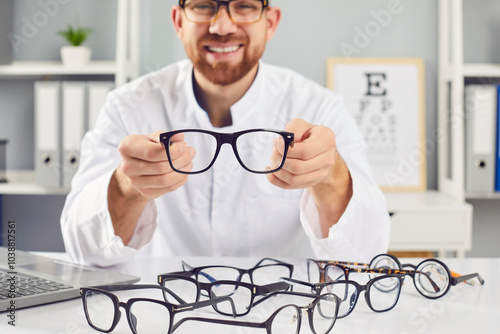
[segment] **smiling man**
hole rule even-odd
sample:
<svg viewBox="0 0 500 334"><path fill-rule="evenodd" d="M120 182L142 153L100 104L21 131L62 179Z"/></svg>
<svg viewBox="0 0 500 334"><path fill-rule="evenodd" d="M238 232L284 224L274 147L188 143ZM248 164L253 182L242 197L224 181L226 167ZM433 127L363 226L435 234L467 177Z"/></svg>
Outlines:
<svg viewBox="0 0 500 334"><path fill-rule="evenodd" d="M387 251L389 236L389 220L383 195L374 182L370 168L364 156L365 144L341 98L332 92L290 70L267 64L261 60L266 44L275 34L282 15L280 8L270 6L267 0L181 0L171 11L173 26L184 45L188 59L142 77L110 93L93 130L86 135L82 144L80 167L74 178L61 218L61 223L66 250L75 261L103 266L125 261L136 254L171 256L278 256L315 257L342 260L367 261L376 254ZM231 133L233 152L222 145L221 133ZM180 129L184 131L171 135L164 132Z"/></svg>

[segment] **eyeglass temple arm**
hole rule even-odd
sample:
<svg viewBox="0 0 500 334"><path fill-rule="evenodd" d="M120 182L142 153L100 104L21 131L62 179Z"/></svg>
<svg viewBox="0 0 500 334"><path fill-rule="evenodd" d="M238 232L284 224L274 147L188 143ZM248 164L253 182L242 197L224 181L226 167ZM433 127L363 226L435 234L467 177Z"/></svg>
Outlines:
<svg viewBox="0 0 500 334"><path fill-rule="evenodd" d="M293 265L273 258L271 258L265 257L267 258L263 258L253 267L257 267L261 265L266 261L275 262L273 263L282 264L288 266L289 266L293 269L294 266Z"/></svg>
<svg viewBox="0 0 500 334"><path fill-rule="evenodd" d="M211 298L211 299L190 303L179 305L179 307L174 309L176 312L191 311L200 308L208 306L212 306L226 301L230 303L232 309L233 317L236 317L237 314L234 302L233 302L232 298L231 298L227 296L220 296L222 297Z"/></svg>
<svg viewBox="0 0 500 334"><path fill-rule="evenodd" d="M281 277L281 279L287 282L294 284L298 284L305 285L311 288L314 288L315 286L315 284L313 283L303 281L291 278L285 277Z"/></svg>
<svg viewBox="0 0 500 334"><path fill-rule="evenodd" d="M266 324L264 323L254 323L241 321L231 320L227 320L211 318L193 317L187 317L180 320L172 326L172 333L183 323L187 321L196 321L212 323L219 324L231 325L244 327L261 328L266 328Z"/></svg>
<svg viewBox="0 0 500 334"><path fill-rule="evenodd" d="M275 291L265 296L252 304L252 308L258 305L264 301L274 296L281 295L290 295L304 297L313 298L317 298L318 296L317 294L305 293L301 292L289 291Z"/></svg>
<svg viewBox="0 0 500 334"><path fill-rule="evenodd" d="M185 301L172 291L169 289L161 285L143 284L140 284L136 285L105 285L88 287L88 288L93 289L99 289L104 290L109 292L114 291L130 290L151 289L160 289L169 294L181 304L187 304Z"/></svg>
<svg viewBox="0 0 500 334"><path fill-rule="evenodd" d="M258 289L258 295L261 295L266 294L280 290L287 290L290 286L288 283L284 282L275 282L277 283L273 283L261 286Z"/></svg>
<svg viewBox="0 0 500 334"><path fill-rule="evenodd" d="M450 272L452 273L452 282L451 282L454 286L458 284L469 280L474 278L476 276L482 286L483 284L484 286L484 279L477 273L470 274L461 276L454 272Z"/></svg>

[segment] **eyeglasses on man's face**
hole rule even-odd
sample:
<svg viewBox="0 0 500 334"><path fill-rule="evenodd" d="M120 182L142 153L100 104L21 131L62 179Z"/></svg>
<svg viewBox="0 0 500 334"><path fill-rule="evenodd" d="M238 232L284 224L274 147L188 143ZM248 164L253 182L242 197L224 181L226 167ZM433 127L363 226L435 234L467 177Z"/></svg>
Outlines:
<svg viewBox="0 0 500 334"><path fill-rule="evenodd" d="M159 140L164 145L171 168L176 172L184 174L195 174L202 173L208 170L215 162L223 144L230 144L237 159L241 166L249 172L262 174L273 173L281 169L285 162L289 147L293 147L294 138L294 134L290 132L266 129L253 129L232 133L220 133L211 131L196 129L186 129L162 133ZM176 159L175 152L175 147L182 142L184 142L189 146L194 148L196 152L192 160L192 167L190 171L183 170L186 162L182 159Z"/></svg>
<svg viewBox="0 0 500 334"><path fill-rule="evenodd" d="M226 1L212 0L179 0L179 4L183 9L187 20L196 23L207 23L214 22L217 18L221 7L226 7L229 16L233 22L247 24L255 23L261 19L263 11L268 5L268 0L230 0Z"/></svg>
<svg viewBox="0 0 500 334"><path fill-rule="evenodd" d="M178 313L218 304L219 303L226 303L232 306L233 311L231 315L235 315L235 311L234 304L231 298L227 297L214 298L207 300L194 303L187 303L173 304L162 300L160 291L164 294L168 295L177 302L180 302L180 298L166 288L158 285L107 285L109 286L86 287L80 289L85 314L88 324L97 331L108 333L112 332L120 321L121 316L120 307L125 309L126 318L133 334L171 334L181 323L174 323L174 316ZM110 292L129 291L132 290L141 290L141 298L131 298L126 302L121 302L115 294ZM159 299L142 297L149 293L158 294Z"/></svg>

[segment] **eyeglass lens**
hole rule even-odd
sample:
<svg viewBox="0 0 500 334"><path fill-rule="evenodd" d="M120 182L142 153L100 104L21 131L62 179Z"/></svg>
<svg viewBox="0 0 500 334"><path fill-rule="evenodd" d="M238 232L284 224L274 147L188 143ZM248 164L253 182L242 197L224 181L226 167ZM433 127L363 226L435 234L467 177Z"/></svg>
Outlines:
<svg viewBox="0 0 500 334"><path fill-rule="evenodd" d="M300 324L300 310L295 306L291 305L287 305L279 310L276 314L272 322L271 329L271 334L288 333L298 333Z"/></svg>
<svg viewBox="0 0 500 334"><path fill-rule="evenodd" d="M284 156L273 154L275 145L285 145L281 135L277 133L265 131L255 131L243 134L238 137L236 141L236 150L242 164L248 169L254 172L265 172L267 166L274 168L280 166ZM215 136L211 134L202 132L185 132L178 134L174 138L184 138L184 142L189 146L194 148L196 152L192 161L193 165L191 172L194 173L202 171L208 168L215 158L217 147L217 140ZM172 160L173 168L179 170L184 167L184 161ZM170 149L171 145L175 141L171 139L171 141L167 147ZM277 156L278 161L271 160L276 159Z"/></svg>
<svg viewBox="0 0 500 334"><path fill-rule="evenodd" d="M313 315L313 322L314 332L318 334L323 333L328 333L334 325L336 319L337 303L337 299L332 295L327 294L321 297L315 305L312 313Z"/></svg>
<svg viewBox="0 0 500 334"><path fill-rule="evenodd" d="M97 291L87 291L85 298L85 304L84 302L86 316L90 324L96 328L102 331L109 331L113 324L115 316L115 306L114 302L108 295L101 293Z"/></svg>
<svg viewBox="0 0 500 334"><path fill-rule="evenodd" d="M437 298L443 295L447 292L450 282L450 277L447 270L440 263L433 261L424 261L416 267L416 271L418 272L415 276L414 284L417 290L423 295L427 297ZM438 291L435 290L431 284L431 280L439 287Z"/></svg>
<svg viewBox="0 0 500 334"><path fill-rule="evenodd" d="M256 0L235 0L225 2L229 11L229 15L234 22L241 23L250 23L257 22L261 17L263 9L263 2ZM184 7L186 16L190 21L201 23L209 23L215 18L219 6L216 1L204 0L187 0ZM219 3L224 3L223 1L219 1Z"/></svg>
<svg viewBox="0 0 500 334"><path fill-rule="evenodd" d="M237 315L248 313L248 310L252 302L252 292L250 288L235 284L227 283L217 283L210 286L210 298L224 297L227 296L233 300L236 310ZM174 292L186 302L189 303L195 302L198 294L198 285L194 282L190 280L180 278L171 280L167 279L163 281L163 286ZM222 303L213 307L222 314L233 315L233 310L230 303ZM203 291L202 295L206 295L206 291ZM171 300L165 300L169 302L174 302ZM165 298L169 298L165 294Z"/></svg>
<svg viewBox="0 0 500 334"><path fill-rule="evenodd" d="M138 334L163 334L167 333L170 326L170 321L171 319L169 310L164 305L157 303L145 301L135 301L130 308L131 321L130 322Z"/></svg>
<svg viewBox="0 0 500 334"><path fill-rule="evenodd" d="M131 304L129 312L130 318L129 323L138 334L164 334L169 330L171 318L169 310L163 304L147 301L135 301ZM98 291L90 290L85 294L85 312L88 320L91 325L100 331L107 332L112 328L115 317L116 310L114 301L109 296Z"/></svg>

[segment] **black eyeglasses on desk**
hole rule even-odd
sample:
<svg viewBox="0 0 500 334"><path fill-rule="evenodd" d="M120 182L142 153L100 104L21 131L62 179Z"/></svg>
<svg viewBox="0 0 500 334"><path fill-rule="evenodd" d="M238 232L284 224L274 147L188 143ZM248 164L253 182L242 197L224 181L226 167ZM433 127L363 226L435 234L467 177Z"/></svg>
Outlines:
<svg viewBox="0 0 500 334"><path fill-rule="evenodd" d="M125 302L121 302L115 294L110 291L141 290L147 289L154 290L159 290L165 294L180 302L180 298L168 289L158 285L109 285L107 286L85 287L80 289L84 310L88 324L96 330L107 333L112 332L118 324L121 317L120 307L124 308L127 320L130 328L134 334L170 334L177 328L179 324L174 324L174 317L177 313L194 310L203 307L216 305L220 303L226 303L234 310L232 315L236 314L233 302L230 297L211 298L213 299L192 303L186 303L174 304L161 300L146 298L132 298Z"/></svg>
<svg viewBox="0 0 500 334"><path fill-rule="evenodd" d="M251 283L256 284L263 285L271 283L279 282L281 277L292 277L294 265L272 258L263 258L255 265L248 269L244 269L231 266L221 265L211 265L196 267L190 265L184 261L182 261L183 270L191 272L198 281L203 282L213 282L217 280L225 280L242 281L245 274L248 275Z"/></svg>
<svg viewBox="0 0 500 334"><path fill-rule="evenodd" d="M293 133L283 131L268 129L253 129L232 133L221 133L198 129L186 129L162 133L159 138L160 142L164 145L171 168L176 172L184 174L195 174L202 173L208 170L215 162L223 144L230 144L237 159L241 166L249 172L262 174L273 173L279 170L283 167L289 147L293 147L294 137ZM184 142L189 146L194 148L196 152L192 161L193 165L190 170L186 170L184 159L178 159L179 154L177 150L180 142Z"/></svg>
<svg viewBox="0 0 500 334"><path fill-rule="evenodd" d="M190 303L199 301L202 291L206 292L206 296L211 299L222 297L230 297L234 303L236 316L243 316L250 312L256 296L264 296L272 292L280 290L286 290L291 287L288 283L281 281L263 285L258 285L246 282L227 280L217 280L210 283L201 282L193 278L191 272L176 272L172 273L162 274L158 276L158 283L162 286L167 288L175 293L183 302ZM232 305L214 304L213 306L214 310L223 315L233 315L234 311ZM164 294L167 301L168 294Z"/></svg>
<svg viewBox="0 0 500 334"><path fill-rule="evenodd" d="M303 311L307 311L309 326L313 334L326 334L331 331L336 321L339 310L340 300L335 294L329 293L323 294L319 296L299 292L281 291L272 294L273 296L283 294L299 296L313 299L313 301L305 306L299 306L295 304L287 304L280 307L275 311L263 322L254 322L196 317L189 317L181 319L175 326L179 325L186 321L195 321L253 328L265 328L268 334L298 334L300 331ZM264 300L259 300L259 303Z"/></svg>

